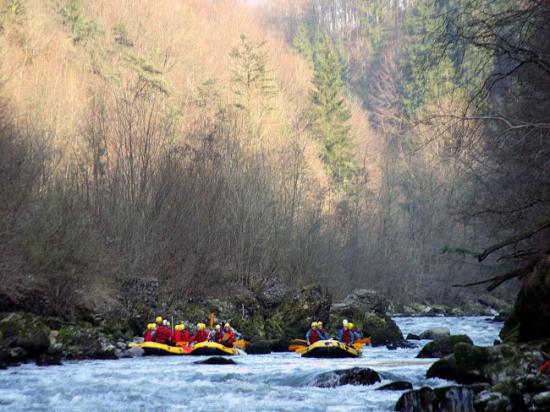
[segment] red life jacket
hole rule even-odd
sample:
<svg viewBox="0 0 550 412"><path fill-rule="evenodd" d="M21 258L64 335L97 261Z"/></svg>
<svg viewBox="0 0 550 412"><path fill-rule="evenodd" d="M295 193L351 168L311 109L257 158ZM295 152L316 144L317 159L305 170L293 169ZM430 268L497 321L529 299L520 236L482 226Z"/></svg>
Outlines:
<svg viewBox="0 0 550 412"><path fill-rule="evenodd" d="M144 334L144 342L152 342L153 340L153 330L146 330Z"/></svg>
<svg viewBox="0 0 550 412"><path fill-rule="evenodd" d="M226 331L221 340L221 343L225 345L225 346L232 347L235 341L235 335L233 329L230 328L228 331Z"/></svg>
<svg viewBox="0 0 550 412"><path fill-rule="evenodd" d="M209 332L206 330L199 330L191 337L190 341L198 343L207 341L208 340Z"/></svg>
<svg viewBox="0 0 550 412"><path fill-rule="evenodd" d="M311 329L310 331L309 340L311 344L312 344L320 340L320 337L317 330L315 329Z"/></svg>
<svg viewBox="0 0 550 412"><path fill-rule="evenodd" d="M349 345L350 344L352 340L351 339L351 333L353 333L349 330L348 329L344 330L342 338L343 342L344 343Z"/></svg>
<svg viewBox="0 0 550 412"><path fill-rule="evenodd" d="M159 326L155 332L155 336L157 344L158 343L168 343L172 340L172 336L171 329L166 326L162 325L160 326Z"/></svg>
<svg viewBox="0 0 550 412"><path fill-rule="evenodd" d="M186 330L176 330L175 332L174 330L173 341L176 342L189 342L189 332Z"/></svg>
<svg viewBox="0 0 550 412"><path fill-rule="evenodd" d="M214 341L218 343L221 343L224 335L222 331L221 330L217 332L216 333L214 337Z"/></svg>

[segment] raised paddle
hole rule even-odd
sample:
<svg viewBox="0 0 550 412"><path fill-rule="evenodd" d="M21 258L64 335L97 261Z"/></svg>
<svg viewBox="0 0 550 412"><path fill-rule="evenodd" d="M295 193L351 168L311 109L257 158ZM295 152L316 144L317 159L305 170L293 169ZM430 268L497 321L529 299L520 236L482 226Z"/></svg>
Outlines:
<svg viewBox="0 0 550 412"><path fill-rule="evenodd" d="M239 348L246 347L250 345L250 343L251 342L242 340L240 341L235 341L234 345Z"/></svg>

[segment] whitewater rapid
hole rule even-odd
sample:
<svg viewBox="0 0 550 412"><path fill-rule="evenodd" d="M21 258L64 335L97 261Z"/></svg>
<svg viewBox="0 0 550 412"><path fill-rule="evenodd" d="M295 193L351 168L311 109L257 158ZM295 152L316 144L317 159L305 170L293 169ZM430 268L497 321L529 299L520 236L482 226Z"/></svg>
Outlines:
<svg viewBox="0 0 550 412"><path fill-rule="evenodd" d="M418 348L389 350L384 347L366 349L360 359L304 359L293 353L282 353L266 355L250 355L235 357L236 365L195 365L196 357L148 357L110 361L65 362L62 366L39 367L31 364L0 371L0 410L19 411L270 411L391 411L402 392L376 391L377 387L395 380L408 380L417 388L423 386L442 386L450 383L439 379L425 379L425 372L435 360L414 358L426 341L418 341ZM492 345L502 325L482 317L458 317L413 318L395 317L396 321L405 336L409 333L418 334L433 326L446 326L455 334L468 334L477 345ZM353 367L369 367L379 372L384 379L381 383L370 386L344 386L333 388L318 388L312 385L319 373Z"/></svg>

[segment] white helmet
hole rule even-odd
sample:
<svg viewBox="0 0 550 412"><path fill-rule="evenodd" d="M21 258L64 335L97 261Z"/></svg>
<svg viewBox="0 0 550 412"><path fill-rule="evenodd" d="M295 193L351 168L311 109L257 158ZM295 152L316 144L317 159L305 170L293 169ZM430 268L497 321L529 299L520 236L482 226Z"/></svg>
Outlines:
<svg viewBox="0 0 550 412"><path fill-rule="evenodd" d="M348 323L348 320L346 319L344 319L342 323L344 327L346 327Z"/></svg>
<svg viewBox="0 0 550 412"><path fill-rule="evenodd" d="M168 322L165 318L162 323L164 326L167 326Z"/></svg>

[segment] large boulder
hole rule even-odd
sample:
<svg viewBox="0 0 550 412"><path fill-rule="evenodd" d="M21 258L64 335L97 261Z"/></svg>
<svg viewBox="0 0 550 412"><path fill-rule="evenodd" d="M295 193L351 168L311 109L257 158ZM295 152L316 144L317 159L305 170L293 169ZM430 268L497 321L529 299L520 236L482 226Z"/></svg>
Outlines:
<svg viewBox="0 0 550 412"><path fill-rule="evenodd" d="M33 358L47 351L49 344L49 336L50 330L41 317L28 313L16 312L5 314L0 321L0 330L5 346L12 348L17 347L23 349L27 356Z"/></svg>
<svg viewBox="0 0 550 412"><path fill-rule="evenodd" d="M475 412L474 407L474 392L468 388L456 386L449 386L433 389L428 387L424 387L420 389L407 392L400 397L394 410L404 412Z"/></svg>
<svg viewBox="0 0 550 412"><path fill-rule="evenodd" d="M453 336L446 336L428 343L422 349L417 356L417 358L441 358L449 355L453 353L454 348L456 344L461 343L465 343L473 345L472 341L468 336L464 335L455 335Z"/></svg>
<svg viewBox="0 0 550 412"><path fill-rule="evenodd" d="M500 335L505 342L526 342L541 339L550 338L550 258L546 258L537 263L533 271L524 278L523 284L516 301L512 312L505 324Z"/></svg>
<svg viewBox="0 0 550 412"><path fill-rule="evenodd" d="M451 334L449 329L445 327L433 327L423 332L419 335L420 339L431 340L439 339L445 337L450 336L450 333Z"/></svg>
<svg viewBox="0 0 550 412"><path fill-rule="evenodd" d="M56 339L56 344L60 345L63 356L69 359L116 359L116 348L102 333L100 328L94 327L84 324L81 325L69 326L60 329Z"/></svg>
<svg viewBox="0 0 550 412"><path fill-rule="evenodd" d="M328 388L345 385L371 385L381 381L379 374L375 371L369 368L359 368L354 368L343 370L339 370L322 373L314 378L312 385L317 387Z"/></svg>
<svg viewBox="0 0 550 412"><path fill-rule="evenodd" d="M487 382L494 385L504 381L510 381L535 372L543 362L544 357L543 352L547 343L541 341L528 345L514 345L506 344L490 347L479 347L464 343L459 343L455 345L453 354L434 363L429 369L427 373L428 378L436 377L466 384L477 382Z"/></svg>
<svg viewBox="0 0 550 412"><path fill-rule="evenodd" d="M348 305L358 307L363 312L375 312L385 314L388 310L390 304L388 300L375 291L366 289L357 289L345 297L342 303Z"/></svg>
<svg viewBox="0 0 550 412"><path fill-rule="evenodd" d="M328 321L331 302L331 296L323 291L320 286L310 285L298 291L290 292L286 294L279 307L275 313L267 318L265 322L266 336L271 339L284 339L289 341L294 338L303 336L310 326L311 322L320 320L326 323Z"/></svg>
<svg viewBox="0 0 550 412"><path fill-rule="evenodd" d="M362 329L365 336L370 336L372 345L377 346L390 344L394 344L404 341L403 336L401 331L397 325L388 315L371 312L367 312L363 318L363 327Z"/></svg>

